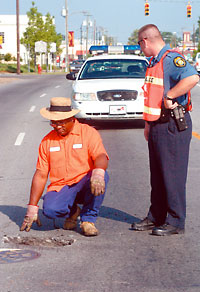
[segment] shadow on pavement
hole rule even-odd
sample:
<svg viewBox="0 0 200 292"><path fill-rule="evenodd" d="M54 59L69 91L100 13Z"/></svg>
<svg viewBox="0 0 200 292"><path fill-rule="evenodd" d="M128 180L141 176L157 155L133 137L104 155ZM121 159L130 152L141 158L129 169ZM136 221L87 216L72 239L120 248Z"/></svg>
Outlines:
<svg viewBox="0 0 200 292"><path fill-rule="evenodd" d="M137 222L139 219L129 214L118 209L113 208L105 206L102 206L99 213L99 217L105 218L117 221L129 223L130 224L134 222ZM26 213L26 208L19 206L5 205L1 205L0 208L0 212L8 216L10 220L17 224L20 228ZM44 216L42 212L42 209L39 209L39 216L41 220L43 226L39 227L34 223L32 227L33 230L44 231L51 230L55 229L54 222L52 219L49 219ZM63 224L63 218L57 218L55 223L60 229Z"/></svg>
<svg viewBox="0 0 200 292"><path fill-rule="evenodd" d="M118 209L117 209L110 207L102 206L99 213L99 217L101 217L114 220L116 221L125 222L131 224L134 222L140 221L139 220L139 219L129 214Z"/></svg>
<svg viewBox="0 0 200 292"><path fill-rule="evenodd" d="M91 126L92 126L98 130L102 130L119 129L143 129L145 124L144 121L145 120L137 119L138 120L120 121L83 121L83 123L85 123Z"/></svg>

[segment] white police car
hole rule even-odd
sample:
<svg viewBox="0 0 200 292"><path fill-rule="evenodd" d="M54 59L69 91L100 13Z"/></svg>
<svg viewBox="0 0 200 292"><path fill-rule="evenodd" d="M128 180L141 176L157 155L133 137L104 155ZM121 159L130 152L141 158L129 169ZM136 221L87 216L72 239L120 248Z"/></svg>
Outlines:
<svg viewBox="0 0 200 292"><path fill-rule="evenodd" d="M196 55L195 62L195 67L196 71L200 74L200 53L199 51Z"/></svg>
<svg viewBox="0 0 200 292"><path fill-rule="evenodd" d="M74 80L72 95L72 106L80 110L76 117L81 120L122 120L141 119L143 115L143 109L144 99L142 87L144 83L145 72L148 65L148 60L144 57L133 55L101 55L88 58L76 77L73 73L67 74L66 78L70 80Z"/></svg>

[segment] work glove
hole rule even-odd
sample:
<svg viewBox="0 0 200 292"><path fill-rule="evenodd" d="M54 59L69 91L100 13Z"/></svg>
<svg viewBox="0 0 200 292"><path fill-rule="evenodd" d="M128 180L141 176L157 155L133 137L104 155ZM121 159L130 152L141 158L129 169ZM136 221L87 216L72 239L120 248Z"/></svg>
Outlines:
<svg viewBox="0 0 200 292"><path fill-rule="evenodd" d="M91 191L94 196L97 196L103 194L105 191L105 179L104 181L105 170L100 168L96 168L92 170L92 173L90 181L91 187Z"/></svg>
<svg viewBox="0 0 200 292"><path fill-rule="evenodd" d="M32 205L28 205L27 212L24 218L24 220L20 229L20 231L24 231L24 230L28 232L29 232L32 226L33 222L36 222L39 227L42 225L38 215L38 212L39 206Z"/></svg>

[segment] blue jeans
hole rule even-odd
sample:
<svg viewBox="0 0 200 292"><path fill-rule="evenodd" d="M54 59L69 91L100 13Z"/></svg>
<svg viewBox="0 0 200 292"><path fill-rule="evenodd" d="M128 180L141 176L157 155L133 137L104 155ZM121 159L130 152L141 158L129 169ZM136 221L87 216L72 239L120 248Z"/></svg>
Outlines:
<svg viewBox="0 0 200 292"><path fill-rule="evenodd" d="M82 178L79 182L70 186L67 185L62 188L59 192L53 191L48 192L44 195L43 200L43 214L49 218L54 219L59 217L63 217L67 218L73 215L76 211L76 204L83 204L83 207L81 211L80 217L82 222L86 221L90 222L95 223L106 192L107 186L109 179L108 173L105 172L105 193L98 196L94 196L91 192L90 184L91 172L89 172L86 176Z"/></svg>

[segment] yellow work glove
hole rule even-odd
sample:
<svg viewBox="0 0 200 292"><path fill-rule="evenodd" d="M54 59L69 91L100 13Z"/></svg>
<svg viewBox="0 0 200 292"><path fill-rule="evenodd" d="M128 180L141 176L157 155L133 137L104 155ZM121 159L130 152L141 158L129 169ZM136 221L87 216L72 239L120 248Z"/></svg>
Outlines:
<svg viewBox="0 0 200 292"><path fill-rule="evenodd" d="M94 196L97 196L103 194L105 191L105 179L104 181L105 170L100 168L96 168L92 170L92 173L90 181L91 185L91 191Z"/></svg>
<svg viewBox="0 0 200 292"><path fill-rule="evenodd" d="M31 229L33 222L36 222L39 227L42 225L38 215L38 212L39 206L32 205L28 205L27 212L24 218L24 220L20 229L20 231L24 231L24 230L28 232Z"/></svg>

